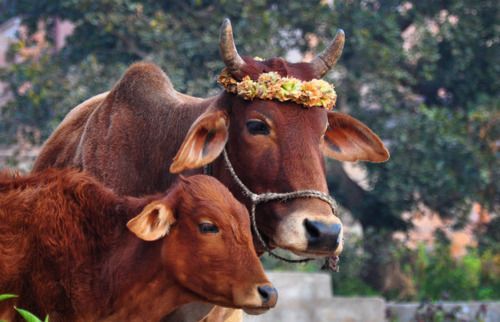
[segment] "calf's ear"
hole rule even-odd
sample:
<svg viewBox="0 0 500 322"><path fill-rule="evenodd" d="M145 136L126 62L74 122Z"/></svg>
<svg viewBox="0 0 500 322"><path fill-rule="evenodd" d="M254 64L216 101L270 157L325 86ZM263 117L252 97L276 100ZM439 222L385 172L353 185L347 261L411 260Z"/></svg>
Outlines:
<svg viewBox="0 0 500 322"><path fill-rule="evenodd" d="M324 138L323 151L326 156L342 161L357 161L361 160L373 162L383 162L389 159L389 152L380 139L375 133L364 124L358 120L346 114L328 111L328 119L329 125Z"/></svg>
<svg viewBox="0 0 500 322"><path fill-rule="evenodd" d="M210 163L218 157L222 151L228 139L228 132L229 120L226 112L222 110L209 110L198 118L193 124L189 130L170 167L170 173L178 173L188 169L198 168Z"/></svg>
<svg viewBox="0 0 500 322"><path fill-rule="evenodd" d="M175 221L175 218L172 209L163 203L159 202L152 202L145 207L141 213L129 221L127 224L128 229L138 237L146 241L152 241L157 240L168 234L171 226Z"/></svg>

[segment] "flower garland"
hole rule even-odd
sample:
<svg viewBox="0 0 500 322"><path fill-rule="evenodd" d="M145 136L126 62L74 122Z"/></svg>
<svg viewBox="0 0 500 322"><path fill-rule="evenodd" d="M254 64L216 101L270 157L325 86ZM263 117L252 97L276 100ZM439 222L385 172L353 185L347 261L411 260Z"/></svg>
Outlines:
<svg viewBox="0 0 500 322"><path fill-rule="evenodd" d="M276 72L269 72L260 74L257 81L252 80L249 76L245 76L239 83L230 73L227 69L224 69L218 79L218 83L225 88L227 92L235 94L246 100L252 100L255 98L266 100L277 100L281 102L290 101L308 107L322 107L330 111L335 105L337 96L333 85L323 80L315 79L308 81L304 81L291 77L282 77Z"/></svg>

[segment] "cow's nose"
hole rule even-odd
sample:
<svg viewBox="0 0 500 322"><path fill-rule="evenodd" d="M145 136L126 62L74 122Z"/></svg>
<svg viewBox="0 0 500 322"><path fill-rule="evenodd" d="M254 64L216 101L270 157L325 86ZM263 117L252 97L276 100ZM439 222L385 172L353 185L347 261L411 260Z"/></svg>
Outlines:
<svg viewBox="0 0 500 322"><path fill-rule="evenodd" d="M325 251L332 252L336 250L341 242L342 234L342 225L338 223L328 224L318 221L311 220L305 219L303 223L305 227L307 233L308 251Z"/></svg>
<svg viewBox="0 0 500 322"><path fill-rule="evenodd" d="M259 294L262 300L262 305L266 307L274 307L276 304L278 296L277 290L271 285L263 285L257 287L258 291Z"/></svg>

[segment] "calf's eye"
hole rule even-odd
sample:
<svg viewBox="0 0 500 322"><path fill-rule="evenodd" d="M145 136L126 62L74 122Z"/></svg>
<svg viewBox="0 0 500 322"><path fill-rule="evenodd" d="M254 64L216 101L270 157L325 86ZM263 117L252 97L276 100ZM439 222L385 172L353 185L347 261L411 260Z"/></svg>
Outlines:
<svg viewBox="0 0 500 322"><path fill-rule="evenodd" d="M202 223L198 226L200 232L205 234L210 233L215 234L219 232L219 230L217 226L211 223Z"/></svg>
<svg viewBox="0 0 500 322"><path fill-rule="evenodd" d="M258 120L251 120L246 122L246 127L250 134L255 135L267 135L271 132L268 126L265 122Z"/></svg>

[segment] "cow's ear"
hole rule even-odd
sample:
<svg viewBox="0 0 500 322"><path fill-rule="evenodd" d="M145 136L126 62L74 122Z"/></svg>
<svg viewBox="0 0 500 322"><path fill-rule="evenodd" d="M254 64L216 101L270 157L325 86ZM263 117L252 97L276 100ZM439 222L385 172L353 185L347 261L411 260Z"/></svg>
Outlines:
<svg viewBox="0 0 500 322"><path fill-rule="evenodd" d="M389 159L389 152L377 135L364 124L358 120L346 114L331 111L327 113L329 125L324 137L323 151L326 156L342 161L357 161L361 160L373 162L383 162Z"/></svg>
<svg viewBox="0 0 500 322"><path fill-rule="evenodd" d="M175 218L172 209L164 203L156 201L149 204L145 207L141 213L129 221L127 224L128 229L141 239L148 241L152 241L157 240L168 234L171 226L175 221Z"/></svg>
<svg viewBox="0 0 500 322"><path fill-rule="evenodd" d="M178 173L188 169L198 168L210 163L218 157L222 151L228 139L228 132L229 120L226 112L222 110L209 110L198 118L191 127L188 132L170 167L170 172L174 173Z"/></svg>

